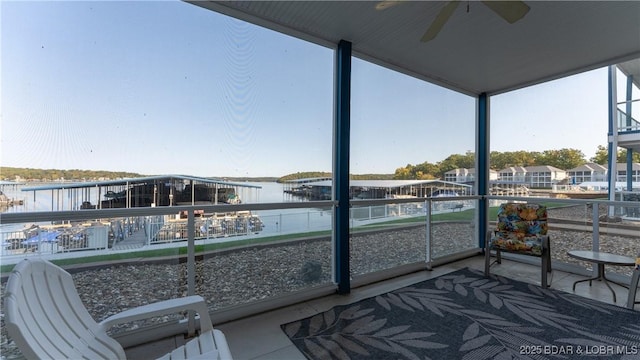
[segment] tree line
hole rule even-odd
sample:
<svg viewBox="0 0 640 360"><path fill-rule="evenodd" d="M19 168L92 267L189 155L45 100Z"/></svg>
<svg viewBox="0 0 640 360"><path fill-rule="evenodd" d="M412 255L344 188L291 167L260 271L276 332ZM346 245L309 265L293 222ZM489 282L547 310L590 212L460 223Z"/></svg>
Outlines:
<svg viewBox="0 0 640 360"><path fill-rule="evenodd" d="M107 180L123 178L139 177L143 175L137 173L127 172L118 172L99 170L85 170L73 169L69 170L51 169L19 168L13 167L0 167L0 177L4 180L12 180L20 179L24 181L49 181L65 179L66 180Z"/></svg>
<svg viewBox="0 0 640 360"><path fill-rule="evenodd" d="M533 166L552 166L564 170L568 170L590 162L605 165L608 161L608 149L604 146L598 146L595 156L587 160L584 154L580 150L568 148L557 150L547 150L540 152L519 151L507 152L491 151L490 156L490 169L498 171L510 167L520 166L524 167ZM465 168L469 169L475 167L475 155L472 151L465 154L453 154L441 161L434 164L427 162L414 165L408 164L404 167L397 168L393 177L395 179L443 179L446 172L459 168ZM625 148L618 151L617 158L617 163L626 163L627 152ZM632 162L640 162L640 153L633 153Z"/></svg>
<svg viewBox="0 0 640 360"><path fill-rule="evenodd" d="M606 146L598 146L595 156L587 160L584 154L580 150L568 148L538 152L521 151L505 152L491 151L490 156L490 168L497 171L508 167L517 166L525 167L547 165L566 170L591 162L603 165L608 162L608 151ZM436 163L424 162L416 165L410 164L396 169L394 174L350 174L350 180L385 180L396 179L400 180L417 179L423 180L443 178L446 172L459 168L465 168L469 169L475 167L475 155L472 151L464 154L453 154L441 161ZM118 172L99 170L88 170L70 169L72 170L0 167L0 179L7 180L13 180L17 178L27 181L31 180L48 181L64 179L71 180L106 180L146 176L137 173L127 172ZM274 181L283 182L297 179L323 177L331 177L331 172L310 171L290 174L277 178L268 177L242 178L242 181ZM617 163L626 163L627 149L619 149L617 156ZM640 164L640 153L633 153L632 161ZM236 178L220 177L229 180L236 180Z"/></svg>

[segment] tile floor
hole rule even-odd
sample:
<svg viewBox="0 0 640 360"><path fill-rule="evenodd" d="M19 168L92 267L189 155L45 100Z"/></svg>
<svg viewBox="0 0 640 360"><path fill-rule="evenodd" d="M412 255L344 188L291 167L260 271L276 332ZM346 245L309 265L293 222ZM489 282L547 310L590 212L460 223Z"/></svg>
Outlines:
<svg viewBox="0 0 640 360"><path fill-rule="evenodd" d="M334 295L325 297L216 326L225 333L232 354L235 360L299 360L306 359L289 340L281 329L280 325L327 310L334 306L346 304L354 302L448 273L462 268L469 267L482 270L484 266L484 257L479 256L437 267L432 271L423 271L355 289L348 296ZM540 285L540 268L512 261L504 260L502 264L492 266L492 272L506 277L523 279ZM163 355L171 350L177 344L172 338L126 350L129 359L145 359ZM577 285L575 293L582 296L593 298L609 303L613 303L611 291L602 283L596 280L591 287L585 282ZM551 280L551 288L573 293L572 287L574 282L586 277L554 270ZM612 285L617 295L617 305L626 306L628 290L616 285ZM640 309L640 305L636 305L636 310Z"/></svg>

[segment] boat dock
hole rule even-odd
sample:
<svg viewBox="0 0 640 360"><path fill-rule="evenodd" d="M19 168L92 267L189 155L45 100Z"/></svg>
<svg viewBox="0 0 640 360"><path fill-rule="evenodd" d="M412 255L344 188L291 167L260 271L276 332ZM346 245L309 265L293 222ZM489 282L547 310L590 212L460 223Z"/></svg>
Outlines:
<svg viewBox="0 0 640 360"><path fill-rule="evenodd" d="M471 185L439 180L351 180L349 194L350 199L377 199L409 197L465 196L472 195L473 189ZM332 180L329 178L311 178L294 180L285 183L284 193L310 200L326 200L331 199L332 189Z"/></svg>

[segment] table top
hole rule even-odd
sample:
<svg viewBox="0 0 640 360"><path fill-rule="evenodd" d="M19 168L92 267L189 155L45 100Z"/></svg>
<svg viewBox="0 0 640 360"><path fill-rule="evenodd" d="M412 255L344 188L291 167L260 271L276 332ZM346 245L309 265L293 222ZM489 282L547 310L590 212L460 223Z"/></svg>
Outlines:
<svg viewBox="0 0 640 360"><path fill-rule="evenodd" d="M630 257L603 252L601 252L578 250L572 250L568 252L568 255L575 258L592 262L601 263L610 265L633 266L635 265L635 259Z"/></svg>

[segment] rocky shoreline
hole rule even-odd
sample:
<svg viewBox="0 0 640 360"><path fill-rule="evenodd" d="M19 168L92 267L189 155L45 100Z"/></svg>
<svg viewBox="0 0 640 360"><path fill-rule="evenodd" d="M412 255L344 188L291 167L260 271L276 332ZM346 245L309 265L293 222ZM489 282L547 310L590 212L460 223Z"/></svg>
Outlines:
<svg viewBox="0 0 640 360"><path fill-rule="evenodd" d="M317 238L310 240L264 246L257 246L205 255L196 264L196 293L206 298L211 311L234 305L250 302L296 291L312 286L331 282L331 246L329 238ZM157 301L186 295L186 264L175 261L156 264L125 264L74 272L73 277L82 299L92 316L99 321L125 309ZM387 231L379 231L351 235L351 267L354 276L426 260L426 230L424 226L413 226ZM454 222L437 223L432 227L434 242L432 252L434 258L457 252L461 250L474 248L473 229L470 223ZM573 249L591 249L592 233L566 230L556 230L552 228L549 232L551 239L553 260L591 268L591 264L580 262L567 256L567 251ZM622 255L633 256L640 250L640 236L600 235L601 250ZM550 217L554 218L583 220L589 217L584 207L549 209ZM14 345L8 338L2 321L1 336L1 353L3 359L13 359L21 357ZM629 267L610 267L608 271L616 271L623 274L631 272Z"/></svg>

